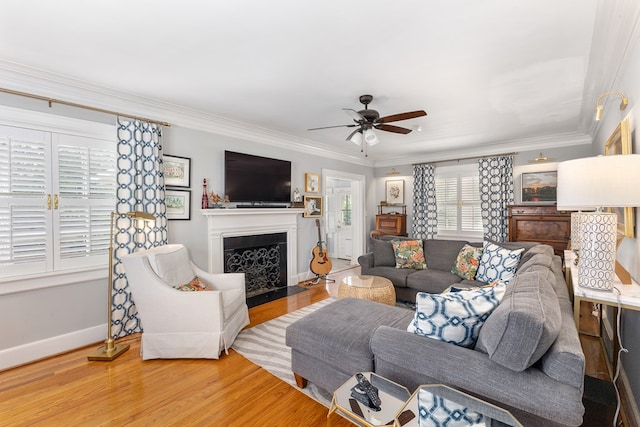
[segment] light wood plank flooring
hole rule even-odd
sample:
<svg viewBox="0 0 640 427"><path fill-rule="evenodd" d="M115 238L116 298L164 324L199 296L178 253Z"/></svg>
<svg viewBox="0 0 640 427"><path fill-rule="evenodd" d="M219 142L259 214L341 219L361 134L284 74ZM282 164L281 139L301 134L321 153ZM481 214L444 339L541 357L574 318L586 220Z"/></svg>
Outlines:
<svg viewBox="0 0 640 427"><path fill-rule="evenodd" d="M232 350L218 360L162 360L142 361L139 356L140 336L136 334L119 341L131 344L130 350L112 362L88 362L87 358L100 344L83 348L20 367L0 372L0 426L265 426L322 426L326 424L327 408L252 363ZM330 275L336 282L309 286L307 291L250 309L251 327L337 294L338 283L342 277L359 272L358 267ZM606 365L598 354L598 345L585 345L585 352L589 352L587 372L606 372ZM335 427L351 426L346 420L334 416Z"/></svg>

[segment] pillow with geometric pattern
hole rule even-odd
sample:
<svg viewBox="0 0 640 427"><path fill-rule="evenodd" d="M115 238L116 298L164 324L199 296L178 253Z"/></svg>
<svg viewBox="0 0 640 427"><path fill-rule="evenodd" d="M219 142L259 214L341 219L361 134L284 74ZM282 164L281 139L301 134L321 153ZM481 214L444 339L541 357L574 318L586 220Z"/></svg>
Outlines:
<svg viewBox="0 0 640 427"><path fill-rule="evenodd" d="M395 268L407 268L421 270L427 269L427 266L423 250L423 244L422 240L395 240L391 242L394 251L396 262Z"/></svg>
<svg viewBox="0 0 640 427"><path fill-rule="evenodd" d="M474 247L466 243L459 252L451 272L464 279L470 280L474 280L482 253L483 248Z"/></svg>
<svg viewBox="0 0 640 427"><path fill-rule="evenodd" d="M510 250L484 240L482 254L476 275L475 280L489 283L495 280L500 280L506 284L515 276L517 266L524 249Z"/></svg>
<svg viewBox="0 0 640 427"><path fill-rule="evenodd" d="M196 275L192 280L185 284L180 285L173 287L178 290L190 292L197 291L212 291L215 289L198 277Z"/></svg>
<svg viewBox="0 0 640 427"><path fill-rule="evenodd" d="M434 294L419 292L416 297L416 311L413 320L408 327L407 331L430 338L473 349L476 343L481 327L493 311L499 304L505 292L506 287L504 283L499 282L493 286L485 287L474 290Z"/></svg>

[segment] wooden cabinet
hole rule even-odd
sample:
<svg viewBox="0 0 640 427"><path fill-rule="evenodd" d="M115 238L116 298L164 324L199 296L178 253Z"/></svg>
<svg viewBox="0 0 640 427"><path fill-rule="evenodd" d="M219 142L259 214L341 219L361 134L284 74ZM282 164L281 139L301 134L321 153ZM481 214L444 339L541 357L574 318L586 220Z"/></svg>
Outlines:
<svg viewBox="0 0 640 427"><path fill-rule="evenodd" d="M509 241L532 241L547 244L553 247L556 254L562 256L569 242L571 234L571 212L558 211L554 205L512 205L508 207L509 231Z"/></svg>
<svg viewBox="0 0 640 427"><path fill-rule="evenodd" d="M406 206L378 206L378 213L376 216L376 231L380 234L407 236L406 227ZM387 210L391 210L394 212L384 212L385 208Z"/></svg>

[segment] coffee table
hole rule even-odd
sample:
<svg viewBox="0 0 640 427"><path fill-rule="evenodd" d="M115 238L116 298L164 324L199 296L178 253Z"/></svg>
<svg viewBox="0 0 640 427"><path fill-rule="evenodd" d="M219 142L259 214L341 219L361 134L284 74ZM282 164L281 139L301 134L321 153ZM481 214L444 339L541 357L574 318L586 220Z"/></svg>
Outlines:
<svg viewBox="0 0 640 427"><path fill-rule="evenodd" d="M395 289L392 283L389 279L383 277L368 275L354 275L343 278L338 289L338 298L353 297L383 303L389 305L395 305L396 301Z"/></svg>
<svg viewBox="0 0 640 427"><path fill-rule="evenodd" d="M381 402L381 411L375 411L357 401L350 396L351 388L357 384L355 374L334 392L333 397L327 419L327 426L332 425L332 416L338 414L357 425L369 427L388 426L394 426L394 418L397 412L405 403L410 396L409 391L404 387L374 373L370 372L362 372L365 377L370 381L372 385L378 388Z"/></svg>
<svg viewBox="0 0 640 427"><path fill-rule="evenodd" d="M432 427L444 425L469 426L477 427L494 425L493 420L499 421L507 426L522 427L522 424L515 419L510 412L494 405L455 389L441 384L423 385L418 388L407 402L396 414L394 427Z"/></svg>

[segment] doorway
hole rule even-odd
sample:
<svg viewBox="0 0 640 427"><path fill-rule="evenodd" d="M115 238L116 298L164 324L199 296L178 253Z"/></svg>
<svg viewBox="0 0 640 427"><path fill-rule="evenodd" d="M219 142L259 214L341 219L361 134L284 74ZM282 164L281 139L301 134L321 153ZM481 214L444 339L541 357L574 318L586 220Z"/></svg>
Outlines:
<svg viewBox="0 0 640 427"><path fill-rule="evenodd" d="M344 172L329 170L323 170L324 184L323 182L326 218L324 224L328 255L332 262L332 272L343 270L357 264L357 259L364 251L364 176Z"/></svg>

